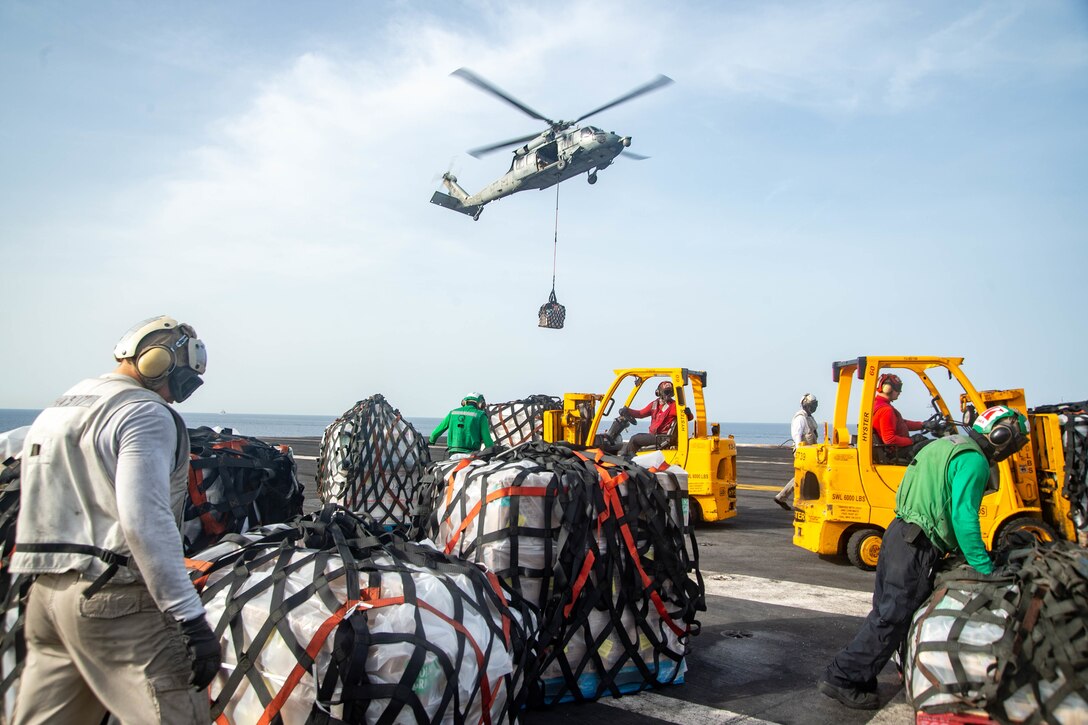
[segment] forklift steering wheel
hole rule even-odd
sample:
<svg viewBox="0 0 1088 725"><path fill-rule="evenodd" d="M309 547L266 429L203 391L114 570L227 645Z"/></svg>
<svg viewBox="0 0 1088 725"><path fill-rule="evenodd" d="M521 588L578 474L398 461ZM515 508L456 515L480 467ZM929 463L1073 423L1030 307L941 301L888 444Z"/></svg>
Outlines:
<svg viewBox="0 0 1088 725"><path fill-rule="evenodd" d="M922 430L929 432L936 436L938 436L950 427L951 423L942 413L938 412L932 415L922 423Z"/></svg>

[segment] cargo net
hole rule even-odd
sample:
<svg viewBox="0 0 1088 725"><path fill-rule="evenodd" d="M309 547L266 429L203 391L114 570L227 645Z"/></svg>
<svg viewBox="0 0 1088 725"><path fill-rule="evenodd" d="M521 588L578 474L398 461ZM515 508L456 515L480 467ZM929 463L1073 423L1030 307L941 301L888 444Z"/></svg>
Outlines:
<svg viewBox="0 0 1088 725"><path fill-rule="evenodd" d="M188 493L183 518L182 532L186 551L198 550L214 544L225 534L242 532L259 525L284 522L303 514L304 490L297 477L297 470L292 450L286 445L275 446L258 439L234 434L228 429L218 432L206 427L189 430L191 458L188 480Z"/></svg>
<svg viewBox="0 0 1088 725"><path fill-rule="evenodd" d="M420 477L430 458L427 440L379 394L361 401L326 428L321 442L317 478L317 490L320 501L337 503L353 511L366 513L382 525L389 527L409 523L412 500Z"/></svg>
<svg viewBox="0 0 1088 725"><path fill-rule="evenodd" d="M936 714L981 709L1000 723L1082 723L1088 704L1088 552L1066 541L1047 543L1037 542L997 554L998 575L985 577L964 564L940 574L932 597L915 615L908 639L904 673L908 699L916 710Z"/></svg>
<svg viewBox="0 0 1088 725"><path fill-rule="evenodd" d="M2 698L2 720L9 723L12 714L17 681L26 658L26 648L23 633L26 595L33 578L22 574L11 575L8 568L10 557L14 550L16 525L20 503L20 459L13 457L0 463L0 548L0 601L3 605L3 612L0 618L0 694Z"/></svg>
<svg viewBox="0 0 1088 725"><path fill-rule="evenodd" d="M553 329L563 329L565 321L565 307L557 302L554 289L550 292L549 301L545 303L539 308L538 315L538 327Z"/></svg>
<svg viewBox="0 0 1088 725"><path fill-rule="evenodd" d="M302 514L303 492L296 475L293 455L288 447L273 446L258 439L200 428L189 430L191 455L182 529L186 554L215 543L225 536L256 526L289 520ZM26 598L33 576L10 574L7 563L15 544L15 529L20 503L20 460L14 457L0 465L0 538L4 541L0 569L0 602L4 606L0 621L0 689L5 717L10 718L17 682L26 656L24 621Z"/></svg>
<svg viewBox="0 0 1088 725"><path fill-rule="evenodd" d="M267 527L227 539L188 562L214 630L221 638L224 664L210 688L215 722L350 723L485 723L516 719L525 692L519 680L532 653L526 647L525 628L533 625L531 609L517 601L509 603L498 579L475 565L447 556L430 547L408 542L367 517L327 503L322 510L290 525Z"/></svg>
<svg viewBox="0 0 1088 725"><path fill-rule="evenodd" d="M1061 427L1063 451L1065 462L1065 479L1063 483L1062 496L1070 502L1070 516L1076 529L1082 538L1088 536L1088 400L1077 403L1072 403L1040 406L1032 409L1031 413L1044 414L1049 413L1057 415Z"/></svg>
<svg viewBox="0 0 1088 725"><path fill-rule="evenodd" d="M487 408L491 434L495 444L509 448L516 446L528 441L542 441L543 422L542 415L545 410L562 410L562 400L556 397L544 395L534 395L524 399L491 405Z"/></svg>
<svg viewBox="0 0 1088 725"><path fill-rule="evenodd" d="M507 452L432 464L421 487L415 533L428 536L443 550L486 566L541 612L541 626L531 634L541 654L527 678L530 705L547 705L569 700L590 700L684 681L690 636L699 632L696 611L705 609L703 582L699 573L695 540L686 521L686 473L677 467L654 471L595 450L583 450L537 442Z"/></svg>

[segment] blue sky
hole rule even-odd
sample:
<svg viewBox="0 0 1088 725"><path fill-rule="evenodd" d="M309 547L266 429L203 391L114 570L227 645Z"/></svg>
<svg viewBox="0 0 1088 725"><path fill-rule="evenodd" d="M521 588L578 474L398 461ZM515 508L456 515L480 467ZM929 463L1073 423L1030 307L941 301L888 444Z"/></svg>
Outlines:
<svg viewBox="0 0 1088 725"><path fill-rule="evenodd" d="M709 371L708 409L714 420L787 421L805 390L831 403L831 361L868 354L961 355L977 387L1026 388L1029 404L1088 398L1082 376L1088 349L1083 301L1088 221L1088 7L1082 2L524 3L67 3L6 1L0 5L0 240L5 295L1 407L41 408L77 379L109 370L115 339L138 319L165 312L193 324L210 349L207 383L181 410L334 415L378 391L408 415L439 416L472 389L494 401L569 390L602 392L617 367L680 365ZM448 74L464 65L549 117L573 118L664 72L677 83L588 120L630 136L645 162L616 161L593 187L576 178L560 187L557 293L568 312L564 331L538 329L535 315L551 288L555 190L519 194L489 206L479 223L427 203L448 167L471 192L500 175L510 163L504 152L473 160L464 150L539 130L539 124Z"/></svg>

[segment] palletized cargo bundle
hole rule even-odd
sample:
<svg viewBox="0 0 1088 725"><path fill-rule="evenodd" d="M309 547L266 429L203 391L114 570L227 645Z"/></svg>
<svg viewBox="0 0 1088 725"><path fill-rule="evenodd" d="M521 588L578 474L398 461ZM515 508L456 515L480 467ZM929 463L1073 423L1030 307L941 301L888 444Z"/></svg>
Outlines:
<svg viewBox="0 0 1088 725"><path fill-rule="evenodd" d="M386 527L409 523L413 498L421 475L430 458L427 440L380 395L374 395L360 402L325 429L320 446L317 480L318 495L323 502L337 503L351 510L366 513Z"/></svg>
<svg viewBox="0 0 1088 725"><path fill-rule="evenodd" d="M527 677L531 704L551 704L566 700L594 699L683 681L690 636L699 630L695 612L705 608L695 545L684 520L686 476L679 468L653 473L639 465L592 450L583 451L542 443L531 443L513 451L433 464L426 475L416 527L445 551L485 565L538 608L543 619L535 635L541 657Z"/></svg>
<svg viewBox="0 0 1088 725"><path fill-rule="evenodd" d="M933 596L916 614L910 631L904 672L908 699L918 711L947 714L981 709L1000 723L1085 723L1088 712L1088 552L1064 540L1016 549L1008 553L1008 564L994 576L982 577L965 565L939 575Z"/></svg>
<svg viewBox="0 0 1088 725"><path fill-rule="evenodd" d="M0 710L0 720L7 721L10 717L14 706L15 684L21 672L26 655L23 633L23 620L25 613L25 596L33 579L25 575L11 575L8 569L9 560L14 548L16 523L20 504L20 459L8 458L0 464L0 603L4 607L0 619L0 692L3 698L3 706Z"/></svg>
<svg viewBox="0 0 1088 725"><path fill-rule="evenodd" d="M542 413L546 410L557 410L562 408L562 401L558 397L543 395L534 395L524 399L489 405L487 409L491 434L495 444L510 448L525 442L542 440Z"/></svg>
<svg viewBox="0 0 1088 725"><path fill-rule="evenodd" d="M341 723L392 722L494 723L515 719L525 693L520 678L532 653L526 649L525 628L534 624L532 610L517 601L510 605L497 578L477 566L385 532L373 520L328 503L321 512L299 520L295 525L268 527L230 538L193 558L192 565L211 624L222 640L225 664L211 687L213 719L222 716L225 722Z"/></svg>
<svg viewBox="0 0 1088 725"><path fill-rule="evenodd" d="M1039 406L1032 409L1032 413L1051 413L1057 415L1061 428L1065 470L1065 478L1062 489L1062 496L1069 500L1070 506L1069 514L1082 546L1088 541L1088 401Z"/></svg>
<svg viewBox="0 0 1088 725"><path fill-rule="evenodd" d="M191 455L187 498L183 518L182 530L186 551L195 551L216 543L224 534L243 532L258 525L285 522L303 513L304 489L298 480L295 461L289 445L274 446L258 439L234 434L228 430L218 432L206 427L189 430Z"/></svg>
<svg viewBox="0 0 1088 725"><path fill-rule="evenodd" d="M189 430L191 459L182 528L186 554L218 541L224 536L255 526L288 520L302 513L303 492L295 472L295 464L289 448L270 445L257 439L201 428ZM0 602L4 606L0 621L0 694L3 698L3 716L9 718L14 704L15 685L25 660L24 622L25 598L34 576L9 574L7 562L15 542L15 528L20 504L19 459L4 462L0 474L0 538L3 542L3 560L0 569Z"/></svg>

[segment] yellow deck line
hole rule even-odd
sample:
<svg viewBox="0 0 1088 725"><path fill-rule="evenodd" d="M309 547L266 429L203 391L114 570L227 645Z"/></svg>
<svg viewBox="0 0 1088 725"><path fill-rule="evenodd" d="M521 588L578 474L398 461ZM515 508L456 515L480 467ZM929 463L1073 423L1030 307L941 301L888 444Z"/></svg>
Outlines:
<svg viewBox="0 0 1088 725"><path fill-rule="evenodd" d="M776 492L781 490L782 486L747 484L737 484L737 489L742 490L748 490L769 491Z"/></svg>

